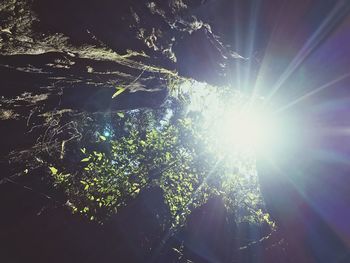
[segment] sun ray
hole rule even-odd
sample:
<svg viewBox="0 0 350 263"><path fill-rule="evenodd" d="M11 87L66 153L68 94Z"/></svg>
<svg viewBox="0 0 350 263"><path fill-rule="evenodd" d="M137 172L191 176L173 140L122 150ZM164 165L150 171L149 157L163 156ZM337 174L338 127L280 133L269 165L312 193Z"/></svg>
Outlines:
<svg viewBox="0 0 350 263"><path fill-rule="evenodd" d="M295 100L287 104L275 111L275 113L279 113L288 109L294 106L304 100L320 92L349 77L350 77L350 72L349 72L317 88L301 96Z"/></svg>
<svg viewBox="0 0 350 263"><path fill-rule="evenodd" d="M252 73L251 75L252 67L252 66L254 62L254 46L256 35L257 21L259 12L260 4L261 6L261 1L255 1L257 2L252 5L250 12L250 17L248 34L248 38L246 42L248 43L248 47L247 54L249 59L247 68L244 73L245 73L244 78L244 85L243 87L245 92L250 83L249 82L252 78Z"/></svg>
<svg viewBox="0 0 350 263"><path fill-rule="evenodd" d="M267 103L274 96L283 85L288 78L296 71L305 60L315 49L320 44L324 41L331 32L335 29L338 24L348 13L349 9L345 2L343 4L339 3L331 10L329 14L313 34L306 42L296 56L291 62L274 85L272 89L267 97Z"/></svg>

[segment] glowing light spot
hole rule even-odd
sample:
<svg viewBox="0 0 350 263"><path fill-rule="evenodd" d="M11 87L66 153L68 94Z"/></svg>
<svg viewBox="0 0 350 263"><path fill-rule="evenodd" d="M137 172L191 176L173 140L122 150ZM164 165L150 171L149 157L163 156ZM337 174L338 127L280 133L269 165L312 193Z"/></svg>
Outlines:
<svg viewBox="0 0 350 263"><path fill-rule="evenodd" d="M274 137L275 136L273 127L275 126L272 119L267 113L260 112L256 109L252 108L247 110L241 109L225 109L221 112L222 116L213 121L213 125L212 134L217 148L221 151L228 153L240 151L238 152L258 151L270 144Z"/></svg>
<svg viewBox="0 0 350 263"><path fill-rule="evenodd" d="M229 159L239 159L247 155L255 159L255 155L261 153L266 154L275 150L276 146L283 140L285 127L285 120L283 121L273 113L271 109L267 108L263 98L254 98L247 96L240 92L222 92L219 88L199 84L192 87L190 98L192 98L188 108L188 112L200 112L203 117L202 119L201 128L209 140L209 146L214 153L223 156L233 156Z"/></svg>

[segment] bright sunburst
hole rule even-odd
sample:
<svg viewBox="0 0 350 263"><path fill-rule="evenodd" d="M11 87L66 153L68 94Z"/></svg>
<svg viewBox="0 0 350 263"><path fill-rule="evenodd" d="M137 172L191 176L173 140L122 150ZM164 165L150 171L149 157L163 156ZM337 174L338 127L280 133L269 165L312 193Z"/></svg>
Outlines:
<svg viewBox="0 0 350 263"><path fill-rule="evenodd" d="M266 106L262 98L252 98L245 95L240 92L230 92L203 84L198 84L191 90L191 102L189 106L189 111L199 111L203 116L202 127L209 138L212 150L220 155L229 156L234 156L234 158L239 158L247 154L253 156L258 153L272 148L274 142L282 136L281 131L282 124Z"/></svg>
<svg viewBox="0 0 350 263"><path fill-rule="evenodd" d="M246 108L232 108L224 109L221 117L214 121L213 132L219 147L229 153L231 151L239 151L243 152L250 151L257 151L267 144L273 137L273 130L271 129L273 125L271 118L268 118L267 114L260 111L260 113L257 108L252 107Z"/></svg>

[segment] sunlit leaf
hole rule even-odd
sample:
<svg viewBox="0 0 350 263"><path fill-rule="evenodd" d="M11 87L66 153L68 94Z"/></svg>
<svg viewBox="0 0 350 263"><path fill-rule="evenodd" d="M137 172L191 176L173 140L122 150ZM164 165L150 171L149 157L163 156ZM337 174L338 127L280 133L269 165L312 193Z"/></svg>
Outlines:
<svg viewBox="0 0 350 263"><path fill-rule="evenodd" d="M58 171L55 167L51 166L50 168L49 166L50 172L51 170L52 175L56 175Z"/></svg>
<svg viewBox="0 0 350 263"><path fill-rule="evenodd" d="M116 91L117 90L112 96L112 98L115 98L116 97L126 90L126 87L116 87Z"/></svg>
<svg viewBox="0 0 350 263"><path fill-rule="evenodd" d="M120 118L124 118L125 116L126 115L122 112L117 112L117 114Z"/></svg>

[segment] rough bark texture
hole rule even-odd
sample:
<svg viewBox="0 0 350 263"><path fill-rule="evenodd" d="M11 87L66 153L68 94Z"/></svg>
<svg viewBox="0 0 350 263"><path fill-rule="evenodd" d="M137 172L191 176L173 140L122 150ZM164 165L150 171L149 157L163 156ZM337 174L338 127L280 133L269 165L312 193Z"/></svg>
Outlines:
<svg viewBox="0 0 350 263"><path fill-rule="evenodd" d="M151 249L161 240L163 232L158 223L167 215L160 194L156 190L140 194L134 204L121 212L116 219L103 227L98 226L71 215L64 207L64 198L42 180L45 171L38 169L42 164L41 153L60 159L70 144L79 143L86 134L81 132L101 125L110 116L105 112L144 107L158 107L174 89L174 82L189 79L220 85L236 83L241 75L254 72L255 59L249 58L253 49L263 49L272 30L281 31L286 25L276 29L273 17L287 15L286 24L293 23L295 35L316 31L336 1L291 1L279 15L277 11L288 1L188 0L116 0L63 0L59 1L37 0L2 0L0 4L0 141L0 201L1 207L0 235L0 262L149 262L155 256ZM178 236L171 240L154 261L162 262L255 262L262 258L267 262L348 262L348 249L314 210L291 185L289 178L297 178L288 162L282 169L288 171L287 176L275 173L271 167L261 168L263 191L272 215L282 227L272 238L255 243L240 251L231 249L239 247L232 239L232 235L254 240L266 230L243 228L239 230L228 221L222 204L216 199L192 214L188 225ZM281 50L290 45L297 51L291 52L277 63L272 59L265 71L272 71L271 66L280 76L305 42L290 43L286 33L271 46ZM300 30L299 20L305 21L312 17L313 8L299 16L292 13L307 2L307 10L311 4L328 2L322 18L307 29ZM249 18L260 2L268 3L268 19L254 25ZM252 25L260 29L254 43L249 42ZM312 254L329 247L328 257L315 258ZM320 250L310 236L311 230L320 234L314 238L323 242ZM112 99L117 87L126 87L126 91ZM328 172L326 166L323 173L331 174L340 169L338 165ZM217 229L218 236L211 237L209 229ZM295 88L291 87L286 93L294 94ZM306 211L299 216L300 206ZM347 175L348 168L338 174ZM316 171L315 179L323 172Z"/></svg>
<svg viewBox="0 0 350 263"><path fill-rule="evenodd" d="M203 208L203 212L218 208L222 215L214 222L229 243L224 245L233 248L232 252L214 243L220 242L221 234L213 241L196 242L196 247L183 249L182 241L173 238L155 255L165 233L161 223L168 213L161 194L154 190L143 193L137 199L102 228L70 215L65 206L65 198L48 184L42 167L47 158L65 159L67 149L80 144L107 120L111 121L111 112L144 107L159 107L170 93L176 91L176 83L189 79L216 84L226 84L233 79L232 72L245 65L247 60L233 51L231 47L223 44L201 12L202 7L207 1L184 1L180 0L154 1L110 1L84 1L5 0L0 5L0 66L1 84L0 113L1 161L2 171L0 184L2 201L11 197L11 202L2 202L1 208L7 211L0 223L8 229L4 233L7 240L3 258L12 262L22 261L25 254L29 261L74 262L106 262L120 258L127 262L155 262L184 261L191 257L195 262L218 260L230 261L237 251L239 244L233 244L231 239L235 236L255 240L248 232L238 234L232 225L225 221L226 215L223 205L214 203ZM191 243L194 229L192 225L182 231L183 239ZM197 229L205 235L210 220ZM203 246L210 246L207 256L200 255ZM112 98L119 87L126 88L121 94ZM96 246L96 240L107 242L108 246ZM193 220L200 220L203 216L199 210ZM41 254L37 247L45 248ZM29 224L22 223L21 217Z"/></svg>
<svg viewBox="0 0 350 263"><path fill-rule="evenodd" d="M245 59L221 43L219 37L212 32L210 24L194 15L205 1L141 1L68 1L52 2L38 0L34 1L24 1L5 0L0 5L1 20L0 25L0 68L2 91L0 105L0 117L6 128L2 130L1 136L14 138L14 130L21 134L32 127L47 123L50 113L70 114L74 112L100 112L145 107L156 107L161 105L168 93L174 88L170 85L174 79L191 78L212 83L224 83L228 81L227 72L231 72L233 66L244 63ZM125 87L126 91L116 98L111 98L118 87ZM3 153L12 148L6 142Z"/></svg>

